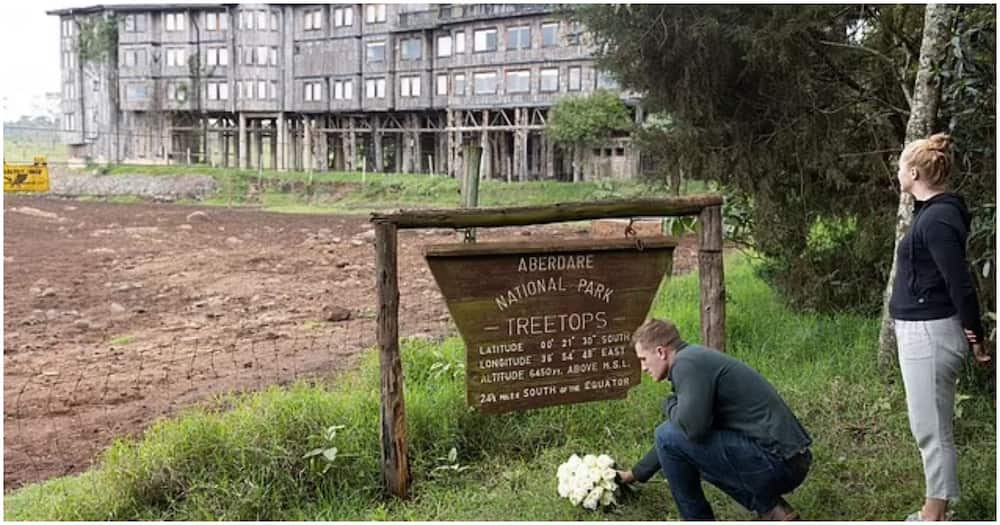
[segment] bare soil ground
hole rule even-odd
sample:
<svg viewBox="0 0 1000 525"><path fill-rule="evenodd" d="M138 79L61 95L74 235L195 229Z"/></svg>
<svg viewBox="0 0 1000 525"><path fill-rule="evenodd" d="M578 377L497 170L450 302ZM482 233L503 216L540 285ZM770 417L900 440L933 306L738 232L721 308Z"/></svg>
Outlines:
<svg viewBox="0 0 1000 525"><path fill-rule="evenodd" d="M202 208L162 204L121 204L7 196L4 204L4 487L8 491L28 483L85 470L114 437L137 434L158 418L223 393L258 389L303 378L335 378L337 372L353 367L359 353L375 344L375 294L373 236L367 217L277 214L248 209ZM399 235L400 335L437 338L452 332L446 307L421 254L422 245L456 240L452 230L406 230ZM533 236L586 237L589 229L576 224L479 230L481 241L523 239ZM674 274L696 266L694 239L685 239L675 254Z"/></svg>

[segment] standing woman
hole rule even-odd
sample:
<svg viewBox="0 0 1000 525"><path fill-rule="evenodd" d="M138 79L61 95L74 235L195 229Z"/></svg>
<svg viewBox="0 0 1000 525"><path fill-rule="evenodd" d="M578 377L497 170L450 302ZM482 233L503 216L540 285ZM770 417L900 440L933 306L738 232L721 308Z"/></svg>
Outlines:
<svg viewBox="0 0 1000 525"><path fill-rule="evenodd" d="M897 274L890 303L898 344L899 359L906 395L910 427L921 453L926 484L925 501L921 509L908 517L906 521L937 521L947 519L949 501L958 500L957 457L953 435L954 403L958 373L970 346L977 361L987 367L991 359L983 344L983 331L977 297L965 258L965 246L971 222L969 211L960 195L944 191L953 163L951 139L947 134L937 134L908 144L900 156L898 176L901 191L910 193L915 200L912 228L900 241L897 256Z"/></svg>

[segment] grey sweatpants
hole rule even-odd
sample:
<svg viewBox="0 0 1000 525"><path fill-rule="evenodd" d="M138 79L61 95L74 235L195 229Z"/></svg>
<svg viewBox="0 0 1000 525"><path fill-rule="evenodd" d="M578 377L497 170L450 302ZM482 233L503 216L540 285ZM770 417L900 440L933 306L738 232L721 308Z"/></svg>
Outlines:
<svg viewBox="0 0 1000 525"><path fill-rule="evenodd" d="M926 497L954 501L958 499L957 458L953 434L953 422L957 376L969 349L959 318L952 318L923 321L894 320L900 366L904 384L911 430L921 454L925 477Z"/></svg>

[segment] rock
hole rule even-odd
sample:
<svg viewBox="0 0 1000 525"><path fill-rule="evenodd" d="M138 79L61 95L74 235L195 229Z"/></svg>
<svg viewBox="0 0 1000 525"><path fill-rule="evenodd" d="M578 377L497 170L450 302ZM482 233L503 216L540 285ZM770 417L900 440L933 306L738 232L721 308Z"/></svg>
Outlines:
<svg viewBox="0 0 1000 525"><path fill-rule="evenodd" d="M522 236L531 236L532 234L533 233L529 230L523 230L518 233Z"/></svg>
<svg viewBox="0 0 1000 525"><path fill-rule="evenodd" d="M185 230L192 230L193 228L193 226L189 224L182 224L178 226L178 229Z"/></svg>
<svg viewBox="0 0 1000 525"><path fill-rule="evenodd" d="M82 331L90 330L94 326L89 320L81 319L74 322L74 327L75 327Z"/></svg>
<svg viewBox="0 0 1000 525"><path fill-rule="evenodd" d="M350 263L346 261L338 261L335 265L336 268L341 269L345 268L345 267L349 266Z"/></svg>
<svg viewBox="0 0 1000 525"><path fill-rule="evenodd" d="M348 310L338 306L328 306L323 309L323 319L327 321L338 322L349 320L351 317L351 312Z"/></svg>
<svg viewBox="0 0 1000 525"><path fill-rule="evenodd" d="M52 321L56 320L59 316L57 311L54 309L50 309L45 311L45 317L48 321Z"/></svg>
<svg viewBox="0 0 1000 525"><path fill-rule="evenodd" d="M29 289L29 293L30 293L34 296L38 296L42 293L42 289L38 287L34 286Z"/></svg>
<svg viewBox="0 0 1000 525"><path fill-rule="evenodd" d="M114 249L103 247L95 248L87 250L87 253L99 255L112 255L116 253Z"/></svg>
<svg viewBox="0 0 1000 525"><path fill-rule="evenodd" d="M228 244L233 246L238 245L243 243L243 242L240 238L230 236L226 238L225 242Z"/></svg>
<svg viewBox="0 0 1000 525"><path fill-rule="evenodd" d="M49 286L49 282L45 278L41 278L34 282L33 286L40 288L44 288Z"/></svg>
<svg viewBox="0 0 1000 525"><path fill-rule="evenodd" d="M41 297L51 297L56 295L56 292L54 288L49 287L42 291L40 294Z"/></svg>
<svg viewBox="0 0 1000 525"><path fill-rule="evenodd" d="M194 211L186 216L186 222L190 223L191 222L207 222L209 219L208 214L202 211Z"/></svg>
<svg viewBox="0 0 1000 525"><path fill-rule="evenodd" d="M365 244L365 242L359 239L353 239L349 242L354 246L361 246Z"/></svg>
<svg viewBox="0 0 1000 525"><path fill-rule="evenodd" d="M354 236L357 239L359 239L373 242L375 238L375 234L374 230L367 230Z"/></svg>
<svg viewBox="0 0 1000 525"><path fill-rule="evenodd" d="M120 304L118 303L113 302L110 306L110 311L114 314L121 314L125 312L126 308Z"/></svg>
<svg viewBox="0 0 1000 525"><path fill-rule="evenodd" d="M339 237L335 237L328 241L332 244L340 244L342 241L343 240Z"/></svg>

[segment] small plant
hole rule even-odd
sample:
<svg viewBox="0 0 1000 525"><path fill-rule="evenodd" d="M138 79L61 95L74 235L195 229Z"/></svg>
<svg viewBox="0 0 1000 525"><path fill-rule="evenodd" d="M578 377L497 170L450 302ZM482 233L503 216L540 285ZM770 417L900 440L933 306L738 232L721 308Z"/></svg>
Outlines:
<svg viewBox="0 0 1000 525"><path fill-rule="evenodd" d="M338 448L333 446L338 431L346 427L343 425L334 425L325 429L322 436L327 446L313 449L303 455L303 459L308 459L312 465L321 458L325 463L321 472L323 475L333 467L334 463L338 456Z"/></svg>
<svg viewBox="0 0 1000 525"><path fill-rule="evenodd" d="M432 353L437 360L430 366L429 371L430 376L434 379L439 379L444 376L450 375L454 379L459 379L465 374L465 368L463 364L456 361L452 361L445 357L440 350L434 350Z"/></svg>
<svg viewBox="0 0 1000 525"><path fill-rule="evenodd" d="M122 335L117 337L113 338L108 342L109 346L124 346L130 344L136 340L135 336L129 335Z"/></svg>
<svg viewBox="0 0 1000 525"><path fill-rule="evenodd" d="M440 464L433 469L432 475L439 475L439 473L444 472L460 473L470 468L468 465L462 465L457 461L458 457L457 448L452 447L446 457L438 457L437 460Z"/></svg>

